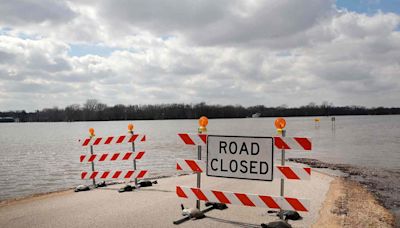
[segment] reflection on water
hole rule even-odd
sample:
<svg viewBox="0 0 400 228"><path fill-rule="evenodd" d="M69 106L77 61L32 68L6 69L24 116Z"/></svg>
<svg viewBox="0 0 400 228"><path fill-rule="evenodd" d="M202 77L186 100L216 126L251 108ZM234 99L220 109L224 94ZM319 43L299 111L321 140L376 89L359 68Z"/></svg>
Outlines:
<svg viewBox="0 0 400 228"><path fill-rule="evenodd" d="M194 147L180 145L177 140L176 133L181 132L196 132L197 126L197 120L163 120L161 121L120 121L98 122L54 123L0 123L0 200L43 192L53 191L72 187L85 182L80 179L80 171L90 171L90 164L79 164L79 155L89 151L79 146L78 139L88 136L88 127L94 127L98 136L122 135L127 133L127 123L134 122L136 133L145 133L147 137L147 143L135 145L137 150L146 150L146 154L143 159L138 161L138 169L149 169L152 176L171 175L175 173L175 158L196 158L197 153ZM315 127L314 117L300 118L287 118L287 136L304 136L313 138L313 152L288 152L287 157L310 157L333 163L344 163L372 167L383 167L391 169L400 169L400 116L349 116L345 117L336 117L336 129L332 131L331 117L320 117L319 127ZM228 119L210 120L208 127L209 134L258 136L271 136L276 135L273 122L275 118L248 118L244 119ZM132 169L132 162L120 161L118 162L105 162L95 166L100 170ZM130 145L103 146L95 147L95 153L126 151L130 150Z"/></svg>

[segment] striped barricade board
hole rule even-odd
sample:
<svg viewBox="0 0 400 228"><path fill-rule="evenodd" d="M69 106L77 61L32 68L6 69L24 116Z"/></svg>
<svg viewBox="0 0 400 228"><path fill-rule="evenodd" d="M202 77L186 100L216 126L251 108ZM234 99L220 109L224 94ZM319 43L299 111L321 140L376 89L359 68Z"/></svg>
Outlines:
<svg viewBox="0 0 400 228"><path fill-rule="evenodd" d="M274 137L274 143L275 147L279 149L292 150L304 150L308 151L312 150L312 143L311 138L299 137ZM197 134L183 133L179 133L178 135L180 143L181 142L182 142L186 145L206 145L208 136L207 134Z"/></svg>
<svg viewBox="0 0 400 228"><path fill-rule="evenodd" d="M207 142L207 134L195 134L183 133L179 133L178 136L178 140L186 145L200 145L205 146Z"/></svg>
<svg viewBox="0 0 400 228"><path fill-rule="evenodd" d="M301 167L281 166L275 166L274 169L274 178L280 178L290 180L310 180L311 178L311 168L307 167ZM191 159L177 159L176 164L176 170L181 171L189 171L197 173L201 173L206 171L206 164L204 161Z"/></svg>
<svg viewBox="0 0 400 228"><path fill-rule="evenodd" d="M312 142L310 138L298 137L274 137L274 143L275 147L279 149L292 150L302 150L311 151L312 149Z"/></svg>
<svg viewBox="0 0 400 228"><path fill-rule="evenodd" d="M82 141L82 145L83 147L93 145L91 146L103 145L120 144L129 143L136 142L134 143L141 142L145 142L146 140L146 135L140 134L134 134L132 135L110 136L108 137L96 137L88 138L78 141Z"/></svg>
<svg viewBox="0 0 400 228"><path fill-rule="evenodd" d="M143 157L145 153L144 151L139 151L141 152L129 152L108 154L108 153L99 154L87 155L81 155L80 158L80 162L89 162L87 163L94 162L115 161L120 160L129 160L133 158L134 160L138 160L142 158Z"/></svg>
<svg viewBox="0 0 400 228"><path fill-rule="evenodd" d="M86 172L82 172L81 175L81 179L93 179L97 178L102 179L126 179L139 178L137 179L143 178L148 174L148 170L134 170L120 171L116 170L118 171L102 171Z"/></svg>
<svg viewBox="0 0 400 228"><path fill-rule="evenodd" d="M193 188L180 186L176 186L176 192L177 196L181 198L192 199L210 202L216 202L220 203L237 205L255 207L264 207L273 209L292 210L304 212L308 212L310 207L310 203L308 199L286 197L274 196L260 195L256 194L238 193L230 192L226 191L208 190L197 188Z"/></svg>
<svg viewBox="0 0 400 228"><path fill-rule="evenodd" d="M200 160L186 159L177 159L176 168L177 170L186 171L190 171L200 173L206 171L206 164L205 162Z"/></svg>
<svg viewBox="0 0 400 228"><path fill-rule="evenodd" d="M300 167L282 166L275 166L274 169L274 178L279 178L291 180L310 180L311 176L311 168L307 167Z"/></svg>

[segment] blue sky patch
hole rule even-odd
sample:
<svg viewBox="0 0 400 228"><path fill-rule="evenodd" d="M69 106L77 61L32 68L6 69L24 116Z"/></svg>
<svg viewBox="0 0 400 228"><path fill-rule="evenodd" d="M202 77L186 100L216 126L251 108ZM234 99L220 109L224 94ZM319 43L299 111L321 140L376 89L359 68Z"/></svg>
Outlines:
<svg viewBox="0 0 400 228"><path fill-rule="evenodd" d="M9 31L12 31L12 29L7 27L1 27L0 30L0 35L8 35Z"/></svg>
<svg viewBox="0 0 400 228"><path fill-rule="evenodd" d="M71 44L70 46L69 55L72 56L76 56L78 57L88 55L96 55L104 57L106 57L110 56L112 52L116 51L121 49L95 44Z"/></svg>
<svg viewBox="0 0 400 228"><path fill-rule="evenodd" d="M373 15L379 11L381 11L385 13L391 12L393 13L400 14L400 0L337 0L336 4L339 9L341 8L345 8L350 11L353 11L359 13L365 13L369 15Z"/></svg>

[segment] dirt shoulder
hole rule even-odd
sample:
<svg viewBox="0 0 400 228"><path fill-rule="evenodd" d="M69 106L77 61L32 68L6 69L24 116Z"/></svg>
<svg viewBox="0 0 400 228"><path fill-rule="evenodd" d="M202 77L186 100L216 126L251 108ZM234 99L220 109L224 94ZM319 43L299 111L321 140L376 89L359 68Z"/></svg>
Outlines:
<svg viewBox="0 0 400 228"><path fill-rule="evenodd" d="M343 173L346 180L353 181L360 184L365 189L376 199L378 203L391 212L395 218L395 227L400 227L400 190L399 186L400 180L400 169L388 169L382 168L364 167L345 164L334 164L320 161L315 159L301 158L291 158L290 161L306 164L314 168L319 168L339 171Z"/></svg>
<svg viewBox="0 0 400 228"><path fill-rule="evenodd" d="M327 196L320 213L319 219L317 221L312 227L387 227L394 227L394 217L392 213L379 204L373 195L357 182L341 178L337 178L331 182L331 186L327 194Z"/></svg>

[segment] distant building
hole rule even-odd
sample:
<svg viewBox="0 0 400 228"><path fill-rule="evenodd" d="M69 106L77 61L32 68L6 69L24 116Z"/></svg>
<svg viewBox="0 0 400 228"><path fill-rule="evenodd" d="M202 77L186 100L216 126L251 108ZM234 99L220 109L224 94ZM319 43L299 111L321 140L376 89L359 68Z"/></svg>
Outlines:
<svg viewBox="0 0 400 228"><path fill-rule="evenodd" d="M16 120L12 117L0 117L0 123L5 122L16 122Z"/></svg>
<svg viewBox="0 0 400 228"><path fill-rule="evenodd" d="M252 118L257 118L261 116L261 113L254 113L253 115L252 113Z"/></svg>

